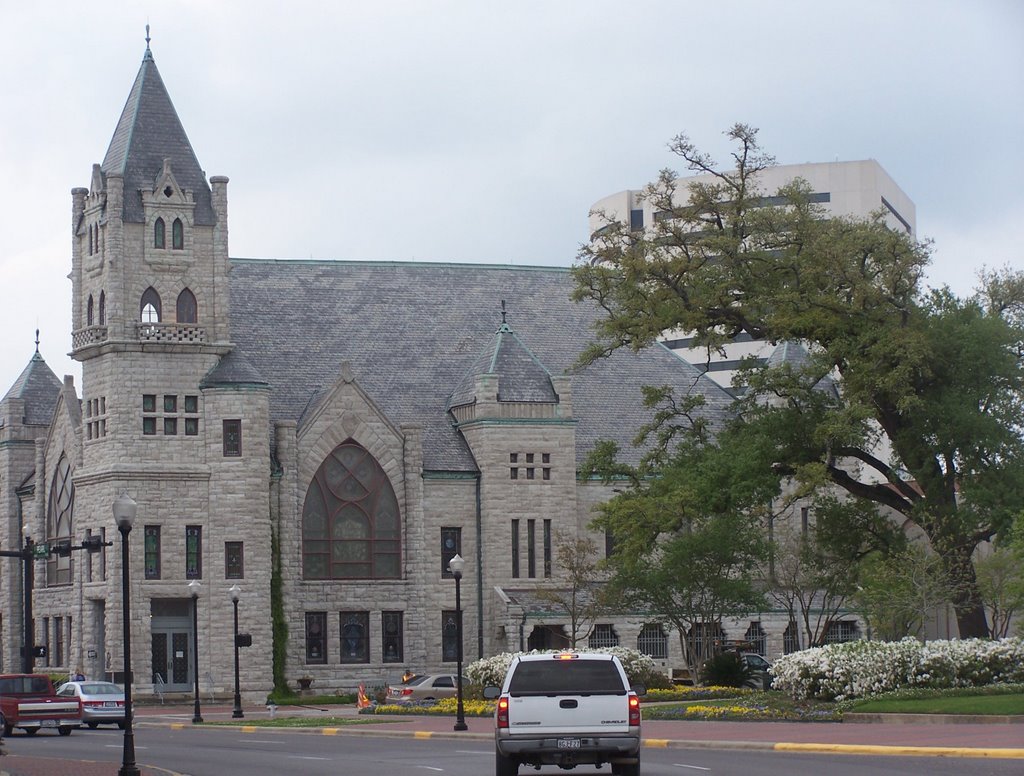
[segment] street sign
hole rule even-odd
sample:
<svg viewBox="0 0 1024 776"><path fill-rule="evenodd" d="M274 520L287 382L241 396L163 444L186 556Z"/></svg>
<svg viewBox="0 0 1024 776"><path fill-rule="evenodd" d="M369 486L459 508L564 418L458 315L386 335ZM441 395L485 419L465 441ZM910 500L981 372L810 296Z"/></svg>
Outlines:
<svg viewBox="0 0 1024 776"><path fill-rule="evenodd" d="M32 554L35 559L48 559L50 554L50 548L48 543L40 543L32 546Z"/></svg>

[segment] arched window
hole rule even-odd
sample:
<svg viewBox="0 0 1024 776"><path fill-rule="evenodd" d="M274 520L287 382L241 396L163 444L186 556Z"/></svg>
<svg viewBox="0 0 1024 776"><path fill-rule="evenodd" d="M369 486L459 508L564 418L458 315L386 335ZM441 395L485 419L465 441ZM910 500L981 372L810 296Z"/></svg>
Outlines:
<svg viewBox="0 0 1024 776"><path fill-rule="evenodd" d="M98 321L99 325L105 325L105 292L101 290L99 298L99 304Z"/></svg>
<svg viewBox="0 0 1024 776"><path fill-rule="evenodd" d="M197 302L193 293L188 288L184 288L178 296L176 306L176 321L179 323L197 323Z"/></svg>
<svg viewBox="0 0 1024 776"><path fill-rule="evenodd" d="M321 465L309 486L304 501L302 534L303 574L304 579L386 579L400 577L401 519L397 498L385 472L369 452L351 439L335 448Z"/></svg>
<svg viewBox="0 0 1024 776"><path fill-rule="evenodd" d="M72 543L72 529L74 501L74 487L69 460L66 455L62 453L56 467L51 484L47 514L47 532L46 541L52 546L60 542ZM64 585L72 583L70 553L67 557L54 554L47 561L46 585Z"/></svg>
<svg viewBox="0 0 1024 776"><path fill-rule="evenodd" d="M668 642L666 634L659 623L650 623L643 626L637 638L637 650L655 659L668 659Z"/></svg>
<svg viewBox="0 0 1024 776"><path fill-rule="evenodd" d="M89 224L88 231L88 254L91 255L94 253L94 237L93 226Z"/></svg>
<svg viewBox="0 0 1024 776"><path fill-rule="evenodd" d="M161 301L158 293L151 286L143 293L140 304L140 318L143 323L155 323L161 321Z"/></svg>
<svg viewBox="0 0 1024 776"><path fill-rule="evenodd" d="M90 294L87 301L87 325L91 326L94 322L94 303L93 296Z"/></svg>
<svg viewBox="0 0 1024 776"><path fill-rule="evenodd" d="M182 250L184 247L184 242L183 225L180 218L176 218L172 225L172 249L177 250Z"/></svg>
<svg viewBox="0 0 1024 776"><path fill-rule="evenodd" d="M166 247L165 236L165 221L161 218L157 218L154 224L154 248L163 249Z"/></svg>

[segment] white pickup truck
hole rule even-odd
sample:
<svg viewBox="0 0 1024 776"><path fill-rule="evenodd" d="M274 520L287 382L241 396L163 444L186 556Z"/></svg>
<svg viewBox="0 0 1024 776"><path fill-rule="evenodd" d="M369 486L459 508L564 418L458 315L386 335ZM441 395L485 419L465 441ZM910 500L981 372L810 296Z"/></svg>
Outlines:
<svg viewBox="0 0 1024 776"><path fill-rule="evenodd" d="M616 656L599 653L562 652L551 654L530 654L514 657L501 688L485 687L484 696L496 700L495 724L496 776L516 776L520 763L533 766L556 765L566 770L582 764L599 766L610 762L613 774L621 776L640 776L641 717L639 697L646 693L642 686L630 687L625 671Z"/></svg>

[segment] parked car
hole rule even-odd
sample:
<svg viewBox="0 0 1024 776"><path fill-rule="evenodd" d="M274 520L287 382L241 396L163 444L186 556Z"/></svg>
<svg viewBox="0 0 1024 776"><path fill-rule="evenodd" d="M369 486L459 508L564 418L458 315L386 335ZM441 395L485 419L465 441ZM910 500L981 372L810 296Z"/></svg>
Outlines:
<svg viewBox="0 0 1024 776"><path fill-rule="evenodd" d="M771 664L767 659L756 653L748 652L744 652L739 655L751 672L751 678L746 685L758 689L770 689L772 682L772 678L769 672Z"/></svg>
<svg viewBox="0 0 1024 776"><path fill-rule="evenodd" d="M70 735L73 729L80 727L82 710L81 704L78 698L58 697L50 679L46 674L0 674L0 725L4 736L10 736L14 728L23 729L27 735L34 735L42 728L56 729L62 736Z"/></svg>
<svg viewBox="0 0 1024 776"><path fill-rule="evenodd" d="M406 682L394 685L389 685L387 689L387 703L414 703L426 701L431 701L443 698L455 697L457 692L457 676L450 674L429 674L415 676ZM468 680L463 677L463 685L468 684Z"/></svg>
<svg viewBox="0 0 1024 776"><path fill-rule="evenodd" d="M619 658L608 654L563 652L552 654L519 655L513 659L501 687L484 687L484 697L496 700L495 725L495 776L516 776L521 765L536 767L555 765L562 769L571 769L579 765L600 767L608 763L614 776L640 776L641 725L640 696L645 695L645 687L631 686Z"/></svg>
<svg viewBox="0 0 1024 776"><path fill-rule="evenodd" d="M89 728L94 729L100 724L116 724L123 730L125 726L125 696L121 687L110 681L69 681L59 687L56 694L61 697L76 698L82 702L82 720Z"/></svg>

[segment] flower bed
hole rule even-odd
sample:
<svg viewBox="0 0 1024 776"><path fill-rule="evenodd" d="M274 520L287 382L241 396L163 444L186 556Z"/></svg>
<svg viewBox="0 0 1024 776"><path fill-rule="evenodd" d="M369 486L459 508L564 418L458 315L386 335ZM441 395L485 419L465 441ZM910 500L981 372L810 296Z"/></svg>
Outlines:
<svg viewBox="0 0 1024 776"><path fill-rule="evenodd" d="M905 688L920 687L939 688L968 687L1024 681L1024 639L981 640L975 639L921 642L913 638L906 638L898 642L855 641L804 650L781 657L772 665L773 687L797 699L808 698L839 700L870 696Z"/></svg>
<svg viewBox="0 0 1024 776"><path fill-rule="evenodd" d="M360 710L360 714L385 715L422 715L455 716L457 712L457 698L445 698L440 700L411 704L386 704L374 705ZM494 701L463 700L464 716L483 717L492 716L494 712Z"/></svg>

